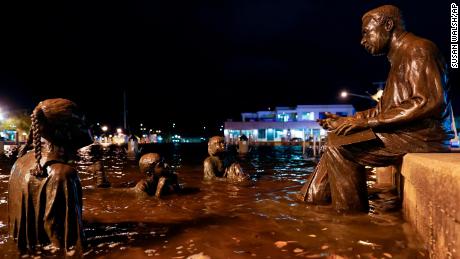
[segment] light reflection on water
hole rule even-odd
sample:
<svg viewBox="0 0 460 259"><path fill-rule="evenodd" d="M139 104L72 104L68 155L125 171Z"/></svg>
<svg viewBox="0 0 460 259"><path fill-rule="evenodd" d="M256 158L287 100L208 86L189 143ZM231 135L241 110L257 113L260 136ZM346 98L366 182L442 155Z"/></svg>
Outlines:
<svg viewBox="0 0 460 259"><path fill-rule="evenodd" d="M153 197L139 197L129 190L143 177L138 170L137 162L127 160L123 149L113 148L104 150L105 168L113 188L103 189L94 188L95 179L85 171L94 159L83 151L77 164L84 190L84 214L85 232L89 246L85 252L87 257L111 256L115 258L125 256L139 257L182 258L201 252L214 258L296 258L300 257L323 258L330 256L373 258L421 258L424 251L412 232L398 212L377 212L366 215L339 215L327 206L310 206L296 201L294 197L315 165L304 160L299 146L257 147L250 154L239 158L245 171L251 174L253 180L251 184L236 185L219 182L208 184L202 182L202 162L206 155L207 145L157 145L144 147L143 152L160 152L178 173L183 186L200 190L180 195L173 195L160 200ZM0 251L13 253L4 243L7 235L6 203L0 203ZM7 183L0 183L0 201L6 200ZM4 166L3 172L10 170ZM279 247L274 244L286 244Z"/></svg>

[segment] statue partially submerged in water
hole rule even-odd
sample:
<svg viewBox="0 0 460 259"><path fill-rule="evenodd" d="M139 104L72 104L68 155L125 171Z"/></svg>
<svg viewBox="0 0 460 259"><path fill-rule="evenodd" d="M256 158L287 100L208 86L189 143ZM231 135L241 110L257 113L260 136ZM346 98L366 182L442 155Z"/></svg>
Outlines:
<svg viewBox="0 0 460 259"><path fill-rule="evenodd" d="M386 54L391 65L383 95L375 108L360 112L351 117L339 117L330 113L326 119L318 120L321 126L337 135L342 136L371 129L376 135L375 139L346 145L329 145L308 182L303 187L299 196L301 200L316 204L331 202L336 210L368 210L368 201L364 166L386 166L399 163L405 154L411 152L447 152L452 137L450 116L451 107L448 95L447 66L438 49L432 42L406 31L402 17L398 8L390 5L385 5L367 12L362 19L362 44L373 56Z"/></svg>
<svg viewBox="0 0 460 259"><path fill-rule="evenodd" d="M104 167L104 161L100 160L95 162L92 165L88 166L87 171L93 174L94 176L95 182L95 186L98 188L106 188L111 187L111 184L107 177Z"/></svg>
<svg viewBox="0 0 460 259"><path fill-rule="evenodd" d="M140 158L139 163L140 173L145 174L145 178L138 182L135 187L129 188L123 188L117 189L127 192L131 192L133 191L138 194L145 194L151 196L155 196L159 198L165 195L175 193L180 193L182 189L179 183L177 174L172 171L168 164L164 163L163 158L157 153L147 153ZM104 168L102 160L98 160L92 165L88 167L88 171L93 174L96 181L96 187L101 188L111 187L111 185L107 178Z"/></svg>
<svg viewBox="0 0 460 259"><path fill-rule="evenodd" d="M102 146L98 143L94 143L89 147L89 151L93 164L89 166L88 165L87 171L93 174L96 181L95 186L99 188L107 188L111 186L111 184L108 179L105 172L104 165L103 154L103 150Z"/></svg>
<svg viewBox="0 0 460 259"><path fill-rule="evenodd" d="M221 179L227 179L228 181L237 182L245 181L249 180L249 176L244 173L239 163L237 163L233 157L226 151L224 138L220 136L215 136L210 138L208 144L208 150L209 156L204 161L204 180Z"/></svg>
<svg viewBox="0 0 460 259"><path fill-rule="evenodd" d="M154 195L157 197L173 193L179 193L181 190L178 180L177 174L173 172L169 166L165 163L158 153L147 153L141 157L139 162L139 166L141 173L146 174L146 178L138 182L134 188L135 191L141 193L145 193L149 195Z"/></svg>
<svg viewBox="0 0 460 259"><path fill-rule="evenodd" d="M91 144L92 139L82 117L74 103L65 99L49 99L39 103L31 115L32 123L27 143L19 153L19 157L12 169L9 182L8 201L9 234L17 243L20 250L32 250L38 246L49 245L69 251L76 249L81 250L83 238L82 213L82 190L76 169L67 163L73 158L79 148ZM33 147L33 151L27 151Z"/></svg>

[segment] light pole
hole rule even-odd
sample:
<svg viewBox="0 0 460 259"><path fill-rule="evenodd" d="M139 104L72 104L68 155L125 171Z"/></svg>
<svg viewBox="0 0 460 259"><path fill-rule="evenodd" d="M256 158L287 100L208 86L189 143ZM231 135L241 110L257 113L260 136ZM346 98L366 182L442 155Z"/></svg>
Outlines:
<svg viewBox="0 0 460 259"><path fill-rule="evenodd" d="M370 96L363 95L351 93L347 91L343 91L340 93L340 97L343 98L347 98L349 96L353 96L362 98L370 100L376 101L375 99Z"/></svg>

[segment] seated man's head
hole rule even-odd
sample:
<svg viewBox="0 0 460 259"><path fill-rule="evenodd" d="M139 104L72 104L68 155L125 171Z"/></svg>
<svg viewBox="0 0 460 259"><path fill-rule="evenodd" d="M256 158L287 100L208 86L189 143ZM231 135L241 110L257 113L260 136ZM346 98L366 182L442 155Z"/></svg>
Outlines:
<svg viewBox="0 0 460 259"><path fill-rule="evenodd" d="M385 5L371 10L362 16L362 37L361 44L370 54L378 56L379 55L383 55L387 53L389 49L391 40L393 33L405 31L404 22L400 10L396 6L390 5Z"/></svg>
<svg viewBox="0 0 460 259"><path fill-rule="evenodd" d="M147 153L141 157L139 161L139 165L141 173L145 173L149 175L161 175L166 168L161 157L158 153Z"/></svg>
<svg viewBox="0 0 460 259"><path fill-rule="evenodd" d="M214 156L219 154L225 152L225 141L223 137L219 136L214 136L209 139L208 146L208 151L209 155Z"/></svg>

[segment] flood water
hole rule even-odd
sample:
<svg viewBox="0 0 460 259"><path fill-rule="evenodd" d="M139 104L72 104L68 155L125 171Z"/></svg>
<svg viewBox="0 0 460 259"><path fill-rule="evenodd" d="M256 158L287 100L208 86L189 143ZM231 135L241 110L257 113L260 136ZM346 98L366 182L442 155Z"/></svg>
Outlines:
<svg viewBox="0 0 460 259"><path fill-rule="evenodd" d="M179 175L180 182L188 191L183 194L168 196L160 200L153 197L138 197L127 189L143 178L135 161L127 161L125 153L120 149L105 150L104 156L106 168L112 187L107 189L94 189L95 180L86 170L92 159L83 151L82 159L77 162L83 187L84 202L83 213L85 232L88 243L85 256L89 258L144 258L186 258L191 255L202 253L213 258L425 258L426 252L408 224L403 221L400 212L383 210L385 201L377 198L371 202L372 211L368 214L348 215L338 214L328 206L311 206L296 201L294 196L300 189L308 174L312 172L315 163L303 159L300 146L258 147L240 159L243 169L253 177L253 184L238 185L221 182L210 184L202 182L202 161L206 156L207 148L206 144L165 145L144 145L143 152L161 152ZM7 195L10 164L2 163L0 168L0 257L19 257L12 244L7 237Z"/></svg>

